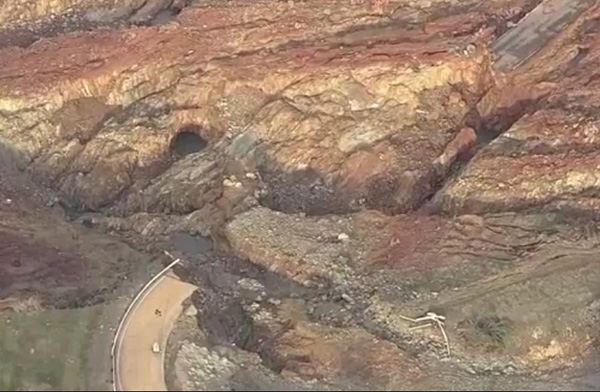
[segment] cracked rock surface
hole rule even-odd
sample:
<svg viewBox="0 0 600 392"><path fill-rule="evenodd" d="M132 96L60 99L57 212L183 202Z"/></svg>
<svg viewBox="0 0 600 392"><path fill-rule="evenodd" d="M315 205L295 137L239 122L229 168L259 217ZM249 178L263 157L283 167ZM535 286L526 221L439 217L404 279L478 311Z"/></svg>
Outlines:
<svg viewBox="0 0 600 392"><path fill-rule="evenodd" d="M541 2L536 0L440 1L253 0L125 1L53 1L0 2L0 308L21 309L24 302L41 307L83 307L114 299L111 293L131 271L166 249L189 261L175 272L200 287L191 299L198 311L194 334L183 337L174 347L172 373L176 390L285 389L293 390L430 389L598 389L585 375L597 373L600 270L598 266L598 102L597 61L600 54L600 7L588 1L571 21L514 70L502 72L495 66L500 51L492 45ZM444 329L410 322L430 312L445 317Z"/></svg>

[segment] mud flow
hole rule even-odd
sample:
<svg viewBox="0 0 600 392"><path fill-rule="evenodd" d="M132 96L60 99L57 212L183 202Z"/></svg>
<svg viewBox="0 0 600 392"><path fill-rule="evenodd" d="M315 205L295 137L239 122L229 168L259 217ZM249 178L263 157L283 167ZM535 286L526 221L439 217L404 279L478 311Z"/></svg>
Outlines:
<svg viewBox="0 0 600 392"><path fill-rule="evenodd" d="M0 390L598 390L600 299L599 237L600 92L600 7L592 0L515 0L407 2L403 0L257 0L104 0L56 1L0 2Z"/></svg>

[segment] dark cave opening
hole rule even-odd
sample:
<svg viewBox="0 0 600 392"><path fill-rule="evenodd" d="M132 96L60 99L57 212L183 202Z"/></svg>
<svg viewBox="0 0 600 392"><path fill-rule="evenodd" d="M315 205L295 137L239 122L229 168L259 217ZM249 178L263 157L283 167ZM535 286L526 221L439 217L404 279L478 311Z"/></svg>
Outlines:
<svg viewBox="0 0 600 392"><path fill-rule="evenodd" d="M202 151L203 149L207 147L208 143L200 134L202 129L196 125L189 125L181 128L176 136L172 139L170 148L173 156L179 158Z"/></svg>

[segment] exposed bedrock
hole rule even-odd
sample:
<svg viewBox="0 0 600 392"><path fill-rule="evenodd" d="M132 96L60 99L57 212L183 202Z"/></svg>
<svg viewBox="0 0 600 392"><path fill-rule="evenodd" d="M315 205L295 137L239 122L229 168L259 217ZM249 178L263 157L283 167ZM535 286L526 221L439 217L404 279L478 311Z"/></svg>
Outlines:
<svg viewBox="0 0 600 392"><path fill-rule="evenodd" d="M81 1L0 2L0 110L0 307L39 306L86 306L104 298L141 262L166 249L187 261L176 272L200 286L192 300L197 309L199 339L178 346L173 361L181 385L189 389L283 385L300 389L443 389L455 384L459 388L573 389L566 377L598 351L599 290L597 207L600 188L598 106L599 6L587 1L574 19L511 72L499 72L493 42L541 2L524 0L457 1L348 0L266 1ZM429 313L446 317L443 331L437 323L426 328L409 321ZM200 251L180 249L175 238L201 242ZM17 42L24 29L32 28L31 38Z"/></svg>
<svg viewBox="0 0 600 392"><path fill-rule="evenodd" d="M260 173L263 203L275 209L315 214L350 211L366 207L394 213L413 210L436 191L455 161L475 144L475 136L464 124L480 98L493 84L487 43L497 19L481 17L493 13L497 18L510 17L506 2L493 2L463 15L464 4L449 6L445 14L407 14L424 28L400 27L381 15L365 14L364 4L351 5L335 17L330 16L337 2L316 2L239 4L217 2L208 9L201 4L184 9L174 26L74 33L37 43L29 49L6 48L2 54L1 140L21 157L21 164L40 182L57 190L68 206L97 211L119 203L127 212L167 210L184 214L215 198L195 184L189 189L199 200L174 201L161 177L191 166L209 182L234 159L243 170ZM189 128L206 142L204 158L181 158L173 168L173 140ZM511 13L530 5L514 2ZM241 24L239 7L249 7ZM201 159L205 170L195 167ZM204 187L215 193L217 186Z"/></svg>

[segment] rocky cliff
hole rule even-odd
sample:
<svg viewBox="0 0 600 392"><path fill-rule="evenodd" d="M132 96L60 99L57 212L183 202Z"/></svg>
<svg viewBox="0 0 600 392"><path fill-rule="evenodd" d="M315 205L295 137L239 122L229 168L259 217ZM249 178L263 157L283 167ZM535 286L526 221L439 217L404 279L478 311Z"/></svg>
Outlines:
<svg viewBox="0 0 600 392"><path fill-rule="evenodd" d="M498 70L496 41L541 2L533 0L375 1L318 0L78 1L0 2L0 143L7 182L0 245L9 250L0 257L0 296L37 292L57 301L65 291L96 295L91 281L104 272L112 280L124 273L110 267L129 252L143 258L122 241L156 252L173 232L212 236L218 253L182 273L202 287L195 299L201 327L214 345L232 341L241 350L258 356L261 369L287 382L319 381L322 388L435 388L456 382L464 388L539 387L541 375L552 380L551 387L565 387L565 370L582 366L596 348L600 275L595 254L599 243L595 221L598 189L597 64L600 46L598 5L583 1L568 23L514 70ZM410 320L431 312L445 317L445 329L416 327ZM258 301L244 284L250 278L262 287ZM116 245L106 248L102 231L113 233ZM60 213L90 227L84 234ZM549 12L560 12L561 2L544 2ZM24 186L39 190L21 203ZM72 239L52 248L53 236Z"/></svg>

